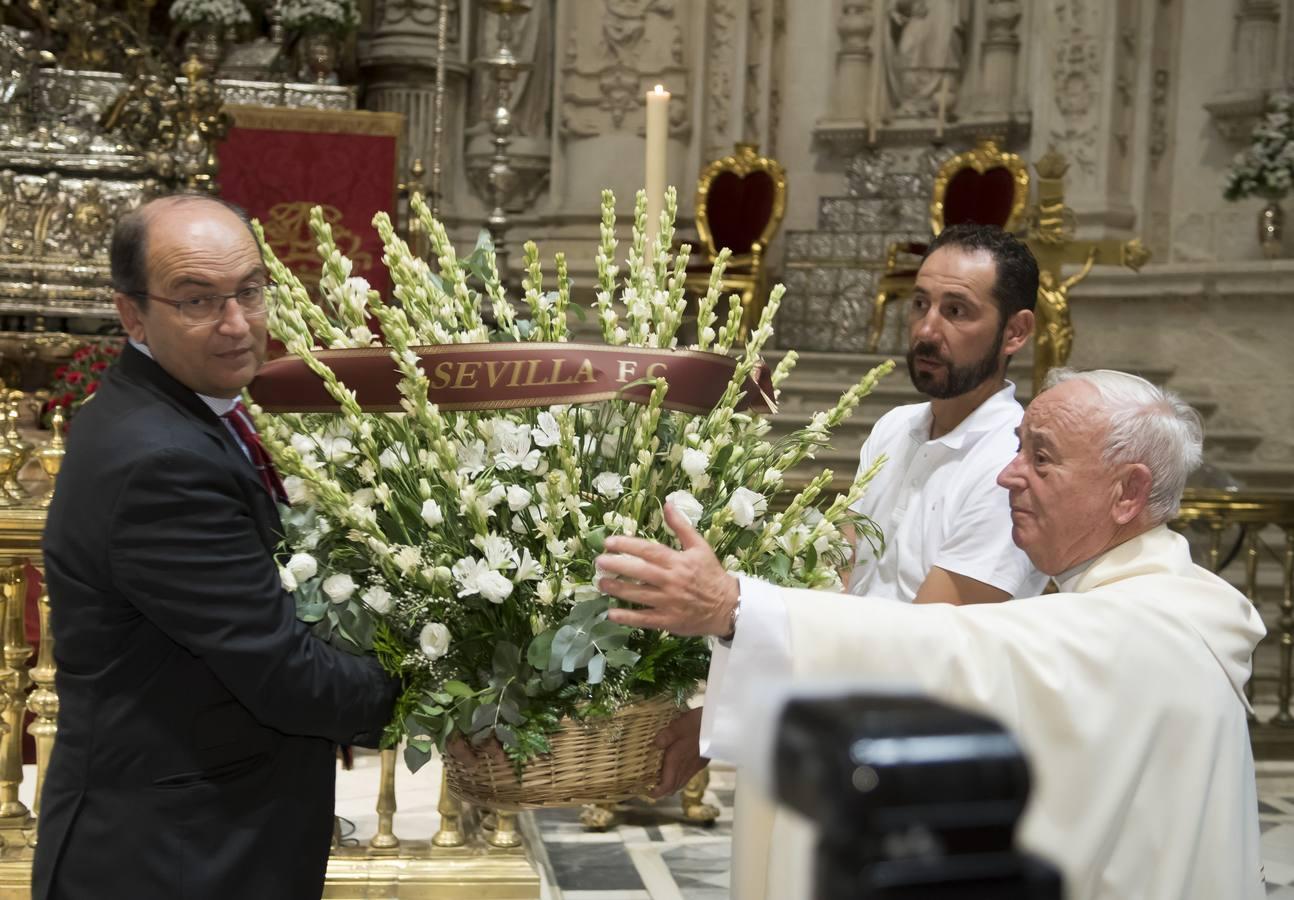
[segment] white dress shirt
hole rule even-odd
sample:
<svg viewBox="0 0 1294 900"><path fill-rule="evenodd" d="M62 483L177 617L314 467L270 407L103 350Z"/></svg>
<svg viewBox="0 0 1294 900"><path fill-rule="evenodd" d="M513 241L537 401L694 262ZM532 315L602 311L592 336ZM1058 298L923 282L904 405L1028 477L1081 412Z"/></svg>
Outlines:
<svg viewBox="0 0 1294 900"><path fill-rule="evenodd" d="M878 560L869 541L860 538L848 587L849 593L912 602L933 566L988 584L1015 597L1038 595L1047 581L1012 542L1008 492L996 484L997 476L1018 451L1017 429L1024 411L1014 397L1015 385L1008 380L1002 389L987 399L950 433L930 439L933 416L930 402L895 408L879 419L860 451L860 472L867 470L883 454L887 460L854 510L874 520L885 536L884 549Z"/></svg>

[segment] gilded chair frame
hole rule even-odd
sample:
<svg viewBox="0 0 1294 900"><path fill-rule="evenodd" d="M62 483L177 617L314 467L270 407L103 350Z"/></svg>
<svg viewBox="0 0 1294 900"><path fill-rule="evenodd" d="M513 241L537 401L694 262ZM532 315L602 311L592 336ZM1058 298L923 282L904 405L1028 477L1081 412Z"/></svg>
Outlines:
<svg viewBox="0 0 1294 900"><path fill-rule="evenodd" d="M709 262L713 264L720 251L710 226L708 197L714 181L720 174L729 173L742 177L757 172L767 173L773 182L773 201L769 219L752 245L750 253L730 255L724 278L726 288L742 297L741 334L747 333L759 318L765 301L763 259L768 246L780 227L785 214L787 198L787 178L785 169L777 160L759 155L757 144L737 143L732 154L710 162L699 175L695 199L695 218L697 230ZM694 275L688 278L690 288L703 292L708 286L708 278Z"/></svg>
<svg viewBox="0 0 1294 900"><path fill-rule="evenodd" d="M991 169L1004 168L1010 173L1013 185L1013 196L1007 219L1002 228L1009 232L1016 232L1022 227L1028 203L1031 181L1027 163L1018 155L1001 149L994 138L986 138L973 148L950 158L940 168L935 176L929 210L929 220L932 233L936 237L945 229L945 204L949 186L958 173L970 169L982 175ZM914 257L923 255L927 245L914 242L895 242L888 246L884 272L879 280L868 341L869 350L875 352L879 345L887 305L909 294L914 284L913 264L900 265L900 255Z"/></svg>

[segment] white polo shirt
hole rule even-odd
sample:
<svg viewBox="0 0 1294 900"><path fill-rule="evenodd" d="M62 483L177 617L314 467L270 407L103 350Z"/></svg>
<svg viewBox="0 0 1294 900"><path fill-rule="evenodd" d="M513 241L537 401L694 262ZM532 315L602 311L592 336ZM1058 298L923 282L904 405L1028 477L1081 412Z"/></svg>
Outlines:
<svg viewBox="0 0 1294 900"><path fill-rule="evenodd" d="M848 589L855 594L911 602L933 566L983 582L1018 597L1039 595L1048 580L1012 542L1008 492L995 483L998 475L1017 453L1018 441L1015 433L1024 411L1014 397L1015 385L1008 380L1004 388L987 399L950 433L932 440L929 435L933 420L930 402L894 408L878 421L860 451L860 473L883 454L888 459L854 509L874 520L885 535L885 547L878 560L867 540L859 540Z"/></svg>

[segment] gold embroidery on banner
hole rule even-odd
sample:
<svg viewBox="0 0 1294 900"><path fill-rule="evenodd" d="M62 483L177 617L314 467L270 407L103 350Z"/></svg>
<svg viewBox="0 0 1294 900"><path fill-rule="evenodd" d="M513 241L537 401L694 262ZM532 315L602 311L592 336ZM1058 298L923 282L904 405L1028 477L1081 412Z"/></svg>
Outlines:
<svg viewBox="0 0 1294 900"><path fill-rule="evenodd" d="M293 201L277 204L270 209L264 228L267 243L281 262L295 273L310 290L316 289L320 279L322 264L317 254L317 244L309 226L310 211L315 204L307 201ZM330 225L337 249L354 263L353 275L366 275L373 265L372 254L361 250L362 240L359 235L342 225L343 213L335 206L321 205L323 218Z"/></svg>

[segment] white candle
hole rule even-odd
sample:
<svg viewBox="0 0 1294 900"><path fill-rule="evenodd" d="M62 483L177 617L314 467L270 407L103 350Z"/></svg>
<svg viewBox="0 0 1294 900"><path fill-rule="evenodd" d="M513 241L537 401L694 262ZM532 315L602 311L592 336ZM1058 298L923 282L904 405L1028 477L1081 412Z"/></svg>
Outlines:
<svg viewBox="0 0 1294 900"><path fill-rule="evenodd" d="M655 243L667 182L667 147L669 132L669 108L670 94L659 84L646 94L645 186L647 203L646 235L648 247Z"/></svg>

